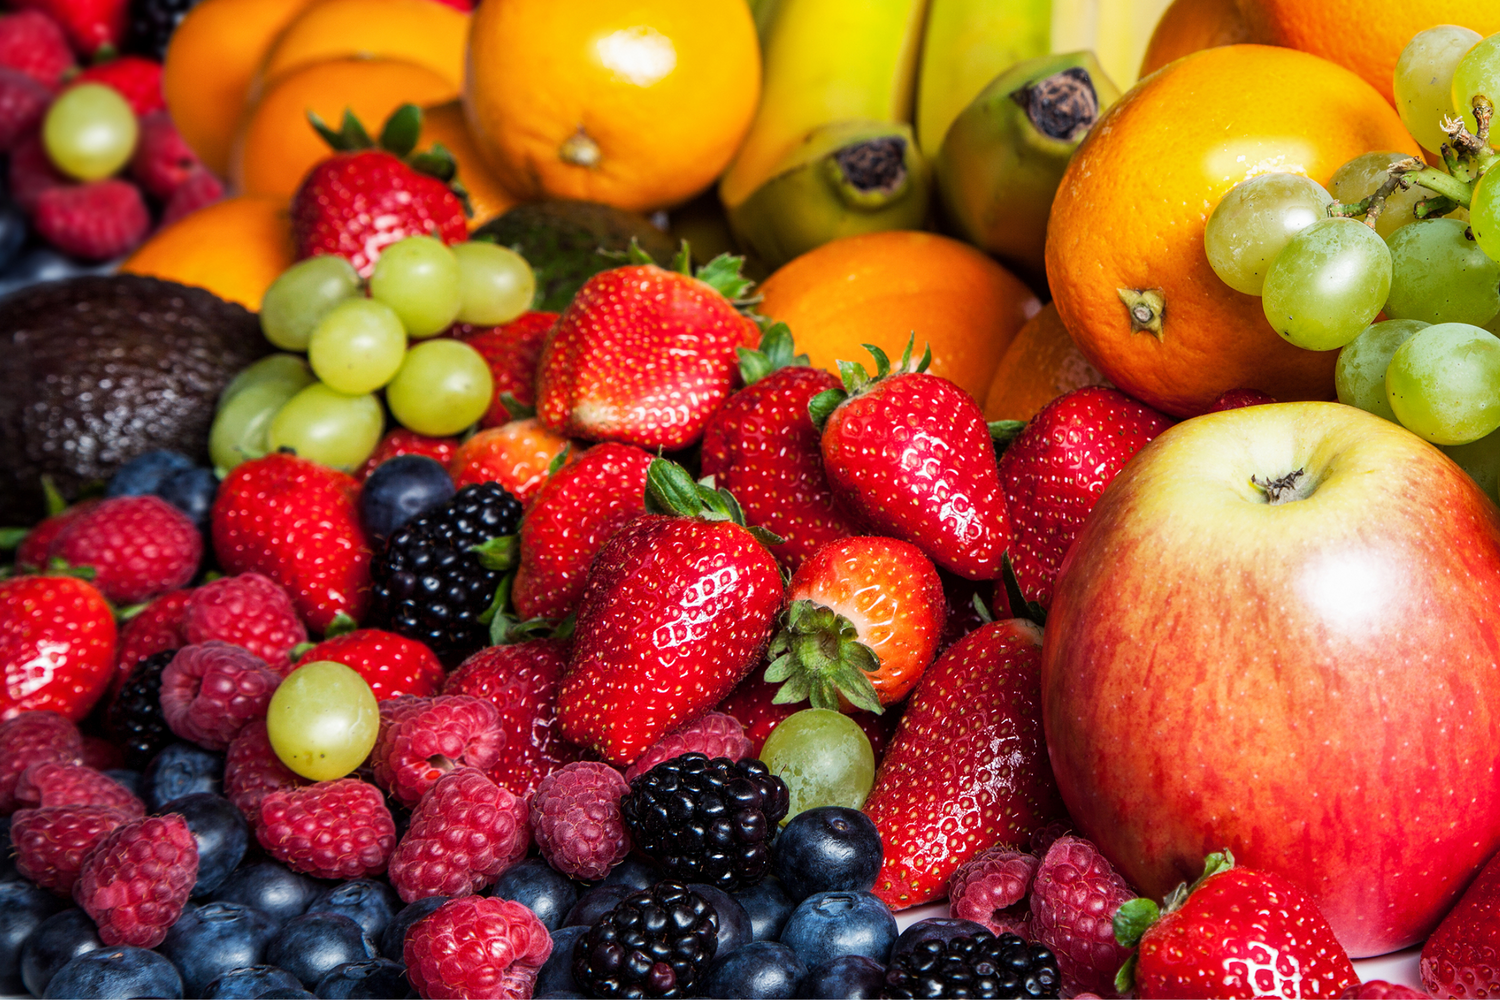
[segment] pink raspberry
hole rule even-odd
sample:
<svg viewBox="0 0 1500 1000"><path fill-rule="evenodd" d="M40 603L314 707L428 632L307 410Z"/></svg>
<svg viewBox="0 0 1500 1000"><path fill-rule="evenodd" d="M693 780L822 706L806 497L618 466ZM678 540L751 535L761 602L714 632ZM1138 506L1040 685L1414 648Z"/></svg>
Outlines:
<svg viewBox="0 0 1500 1000"><path fill-rule="evenodd" d="M625 771L625 778L628 782L648 771L657 764L687 752L701 752L710 758L725 757L737 762L753 755L753 744L745 734L743 725L736 718L715 710L689 722L666 734Z"/></svg>
<svg viewBox="0 0 1500 1000"><path fill-rule="evenodd" d="M92 566L95 572L92 582L109 600L121 604L137 604L186 585L197 571L203 552L203 537L188 516L158 496L144 495L111 497L69 523L57 536L50 553L73 566ZM99 260L114 256L128 247L100 256Z"/></svg>
<svg viewBox="0 0 1500 1000"><path fill-rule="evenodd" d="M530 842L526 802L476 769L460 768L443 775L422 798L413 813L408 830L390 859L389 878L405 903L431 896L459 896L472 894L525 856Z"/></svg>
<svg viewBox="0 0 1500 1000"><path fill-rule="evenodd" d="M490 702L467 695L445 695L428 698L403 696L380 703L381 728L370 758L375 781L403 805L411 808L443 774L463 765L486 771L495 764L506 739L497 709Z"/></svg>
<svg viewBox="0 0 1500 1000"><path fill-rule="evenodd" d="M0 18L0 66L23 73L47 88L56 88L65 74L76 66L73 54L66 37L56 21L38 10L23 10Z"/></svg>
<svg viewBox="0 0 1500 1000"><path fill-rule="evenodd" d="M620 799L629 792L629 785L619 771L601 762L582 761L568 764L541 780L531 799L533 833L543 857L557 870L583 880L600 880L630 852L631 841L620 811Z"/></svg>
<svg viewBox="0 0 1500 1000"><path fill-rule="evenodd" d="M1377 979L1351 985L1340 994L1340 1000L1425 1000L1430 994L1405 985Z"/></svg>
<svg viewBox="0 0 1500 1000"><path fill-rule="evenodd" d="M241 647L220 640L182 647L163 671L159 698L166 722L174 733L209 750L223 750L247 721L264 718L271 698L281 679L262 659Z"/></svg>
<svg viewBox="0 0 1500 1000"><path fill-rule="evenodd" d="M222 578L195 589L185 608L183 623L183 637L190 645L216 639L243 647L261 658L274 670L283 676L291 669L290 654L294 647L307 640L307 633L286 591L268 577L253 572Z"/></svg>
<svg viewBox="0 0 1500 1000"><path fill-rule="evenodd" d="M483 998L530 998L537 973L552 952L552 940L544 925L527 907L514 901L471 895L453 899L413 925L406 937L403 952L409 979L419 995L430 1000L479 1000Z"/></svg>
<svg viewBox="0 0 1500 1000"><path fill-rule="evenodd" d="M73 183L53 167L40 138L39 129L19 134L11 145L8 176L11 199L30 216L35 212L39 200L44 192ZM34 550L28 554L28 561L35 566Z"/></svg>
<svg viewBox="0 0 1500 1000"><path fill-rule="evenodd" d="M65 897L71 893L85 859L100 841L119 826L133 819L132 815L116 808L94 805L70 805L19 810L13 816L11 830L17 870L43 887Z"/></svg>
<svg viewBox="0 0 1500 1000"><path fill-rule="evenodd" d="M96 922L100 939L107 945L128 945L151 949L163 941L169 928L181 915L197 877L199 861L196 842L183 816L173 813L139 819L122 824L106 836L85 859L73 892L75 900Z"/></svg>
<svg viewBox="0 0 1500 1000"><path fill-rule="evenodd" d="M54 95L47 87L20 71L0 66L0 152L8 152L22 137L32 133L43 117ZM26 565L17 553L17 565Z"/></svg>
<svg viewBox="0 0 1500 1000"><path fill-rule="evenodd" d="M1066 834L1053 841L1037 868L1031 891L1031 927L1034 940L1048 947L1057 958L1064 990L1074 993L1087 990L1106 996L1115 996L1114 977L1131 952L1116 941L1113 930L1113 916L1122 903L1137 896L1090 841Z"/></svg>
<svg viewBox="0 0 1500 1000"><path fill-rule="evenodd" d="M1030 940L1030 910L1027 898L1039 861L1035 855L1018 851L1007 845L998 845L982 852L960 866L952 877L949 887L949 912L951 917L966 919L982 924L995 934L1010 933Z"/></svg>
<svg viewBox="0 0 1500 1000"><path fill-rule="evenodd" d="M253 826L258 824L261 800L272 791L308 786L311 782L292 771L278 757L270 743L264 719L255 719L245 724L231 741L226 751L223 785L225 795L242 813Z"/></svg>
<svg viewBox="0 0 1500 1000"><path fill-rule="evenodd" d="M356 879L384 872L396 842L395 823L378 788L355 778L346 778L294 788L271 791L262 798L256 831L258 840L268 853L297 872L328 879Z"/></svg>
<svg viewBox="0 0 1500 1000"><path fill-rule="evenodd" d="M47 710L26 712L0 723L0 815L9 815L19 807L15 794L21 774L32 764L46 762L78 762L82 752L82 739L76 725L61 714Z"/></svg>
<svg viewBox="0 0 1500 1000"><path fill-rule="evenodd" d="M120 810L132 819L146 815L144 803L125 787L95 769L79 764L49 761L31 765L20 775L15 792L17 801L27 807L90 806L106 806Z"/></svg>
<svg viewBox="0 0 1500 1000"><path fill-rule="evenodd" d="M166 226L202 208L221 200L225 194L224 184L209 170L201 165L191 170L173 192L163 208L160 224Z"/></svg>
<svg viewBox="0 0 1500 1000"><path fill-rule="evenodd" d="M166 201L195 168L201 166L201 162L177 130L168 112L163 109L143 115L139 121L139 136L131 164L131 174L148 193L161 200Z"/></svg>
<svg viewBox="0 0 1500 1000"><path fill-rule="evenodd" d="M117 177L73 185L62 185L49 188L37 196L32 222L38 234L53 246L69 255L92 261L105 261L134 249L143 241L151 225L151 217L140 189L132 182ZM156 588L134 598L105 592L112 599L122 601L146 600L151 595L183 585L189 578L169 577L155 577ZM162 561L161 565L178 571L186 556L182 551L173 551L170 561ZM132 574L127 578L127 585L138 588L153 580L152 576ZM201 557L202 535L192 528ZM113 585L112 573L105 581Z"/></svg>

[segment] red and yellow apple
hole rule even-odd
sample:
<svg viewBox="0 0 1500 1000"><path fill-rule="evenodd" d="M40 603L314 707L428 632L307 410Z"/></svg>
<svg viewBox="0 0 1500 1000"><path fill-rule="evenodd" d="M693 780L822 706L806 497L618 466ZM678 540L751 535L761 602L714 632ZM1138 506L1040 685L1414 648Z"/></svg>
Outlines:
<svg viewBox="0 0 1500 1000"><path fill-rule="evenodd" d="M1227 846L1241 865L1277 871L1311 893L1354 958L1392 951L1424 939L1500 842L1500 512L1453 461L1398 425L1338 403L1286 403L1231 410L1187 420L1156 437L1111 483L1064 561L1046 628L1042 672L1045 731L1058 786L1075 821L1137 888L1157 898L1200 873L1205 854Z"/></svg>

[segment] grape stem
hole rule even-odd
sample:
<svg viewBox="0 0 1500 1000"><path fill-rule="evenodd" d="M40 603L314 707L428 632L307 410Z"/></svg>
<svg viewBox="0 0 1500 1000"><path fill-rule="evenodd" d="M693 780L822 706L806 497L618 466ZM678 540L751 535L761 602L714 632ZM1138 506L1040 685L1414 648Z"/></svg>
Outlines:
<svg viewBox="0 0 1500 1000"><path fill-rule="evenodd" d="M1396 162L1388 167L1388 176L1374 192L1358 202L1332 205L1330 216L1354 218L1363 217L1366 224L1374 229L1388 199L1398 189L1406 191L1414 182L1436 193L1439 197L1425 200L1418 205L1417 214L1422 218L1444 214L1459 206L1469 206L1473 185L1427 165L1420 159L1413 157Z"/></svg>

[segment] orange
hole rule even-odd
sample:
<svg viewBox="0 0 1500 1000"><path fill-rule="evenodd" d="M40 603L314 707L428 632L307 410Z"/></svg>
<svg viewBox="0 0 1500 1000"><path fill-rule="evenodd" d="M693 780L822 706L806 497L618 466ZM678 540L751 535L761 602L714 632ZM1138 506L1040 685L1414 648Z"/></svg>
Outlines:
<svg viewBox="0 0 1500 1000"><path fill-rule="evenodd" d="M275 37L311 0L203 0L182 19L172 36L164 61L162 83L165 99L178 131L202 161L216 174L227 175L233 139L254 76Z"/></svg>
<svg viewBox="0 0 1500 1000"><path fill-rule="evenodd" d="M519 200L503 187L480 155L467 128L460 103L454 101L424 109L422 130L418 144L418 150L425 150L439 142L452 153L458 165L457 178L467 190L473 213L469 220L469 227L471 231L515 205ZM433 0L418 0L423 3L434 5Z"/></svg>
<svg viewBox="0 0 1500 1000"><path fill-rule="evenodd" d="M333 58L357 56L396 58L426 67L449 81L456 90L462 86L464 57L470 15L432 0L316 0L289 24L268 52L259 77L268 85L290 70Z"/></svg>
<svg viewBox="0 0 1500 1000"><path fill-rule="evenodd" d="M249 112L240 129L231 161L230 176L240 191L247 194L272 194L290 198L312 166L331 155L330 148L308 123L308 111L314 111L336 129L346 109L351 109L374 137L386 119L400 104L411 103L421 106L441 103L457 96L457 88L430 69L401 60L346 58L324 61L292 70L273 83Z"/></svg>
<svg viewBox="0 0 1500 1000"><path fill-rule="evenodd" d="M1005 352L996 368L984 401L986 420L1029 420L1046 404L1064 393L1087 386L1107 384L1107 380L1083 357L1061 320L1054 305L1049 303L1020 330Z"/></svg>
<svg viewBox="0 0 1500 1000"><path fill-rule="evenodd" d="M1179 417L1204 411L1224 390L1252 387L1280 400L1333 398L1334 352L1305 352L1281 339L1264 318L1260 299L1231 290L1210 269L1203 246L1204 223L1216 204L1237 182L1271 171L1300 172L1325 185L1339 165L1371 150L1419 151L1394 111L1372 87L1342 67L1300 51L1259 45L1235 45L1200 51L1178 60L1139 83L1105 113L1073 156L1052 205L1046 250L1047 276L1060 316L1086 358L1121 390ZM1131 321L1134 310L1149 328L1159 315L1159 334Z"/></svg>
<svg viewBox="0 0 1500 1000"><path fill-rule="evenodd" d="M999 360L1024 323L1038 312L1041 303L1023 282L975 248L947 237L919 231L889 231L841 238L799 256L772 274L759 289L764 297L757 311L790 326L798 351L808 353L812 365L836 372L838 360L857 361L872 369L872 359L863 344L879 345L895 362L915 334L914 356L920 356L925 346L932 348L931 372L954 382L982 401Z"/></svg>
<svg viewBox="0 0 1500 1000"><path fill-rule="evenodd" d="M1207 48L1253 41L1249 28L1240 12L1238 0L1175 0L1163 13L1149 40L1139 75L1144 77L1179 57Z"/></svg>
<svg viewBox="0 0 1500 1000"><path fill-rule="evenodd" d="M640 0L627 4L582 0L484 0L473 13L464 104L473 137L503 185L524 200L558 198L600 201L631 210L648 211L682 203L711 184L727 165L749 127L759 99L761 68L755 27L745 0Z"/></svg>
<svg viewBox="0 0 1500 1000"><path fill-rule="evenodd" d="M296 260L292 229L285 198L242 196L229 198L197 210L154 234L120 265L123 272L153 276L203 288L256 312L266 289L276 277Z"/></svg>

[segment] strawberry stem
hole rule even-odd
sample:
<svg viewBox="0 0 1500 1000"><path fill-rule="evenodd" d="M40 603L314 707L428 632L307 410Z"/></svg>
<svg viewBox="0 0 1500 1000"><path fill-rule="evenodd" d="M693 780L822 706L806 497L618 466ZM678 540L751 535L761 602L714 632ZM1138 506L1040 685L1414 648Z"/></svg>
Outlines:
<svg viewBox="0 0 1500 1000"><path fill-rule="evenodd" d="M859 640L856 627L849 620L832 609L809 600L793 601L786 613L784 626L768 650L772 660L764 675L765 682L782 685L773 698L773 704L792 704L807 700L816 708L840 710L840 694L855 706L881 715L884 711L868 674L879 670L880 658L871 648Z"/></svg>
<svg viewBox="0 0 1500 1000"><path fill-rule="evenodd" d="M357 621L349 615L343 612L338 612L323 631L323 638L329 639L355 631L359 626Z"/></svg>
<svg viewBox="0 0 1500 1000"><path fill-rule="evenodd" d="M763 333L758 349L741 347L737 349L742 383L747 386L782 368L809 365L809 355L795 353L795 347L789 327L785 323L777 322L767 327Z"/></svg>

